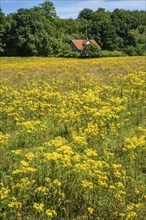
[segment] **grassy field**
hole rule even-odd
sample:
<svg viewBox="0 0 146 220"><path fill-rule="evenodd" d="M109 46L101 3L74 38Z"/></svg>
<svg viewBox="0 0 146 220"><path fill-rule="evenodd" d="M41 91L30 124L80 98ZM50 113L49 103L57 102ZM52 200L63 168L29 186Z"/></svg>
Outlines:
<svg viewBox="0 0 146 220"><path fill-rule="evenodd" d="M1 219L6 220L118 220L144 220L146 215L146 196L145 192L146 172L146 145L145 141L146 131L145 104L146 96L145 91L146 81L145 57L123 57L119 58L88 59L82 60L78 59L36 58L1 58L0 93L0 136L1 158Z"/></svg>

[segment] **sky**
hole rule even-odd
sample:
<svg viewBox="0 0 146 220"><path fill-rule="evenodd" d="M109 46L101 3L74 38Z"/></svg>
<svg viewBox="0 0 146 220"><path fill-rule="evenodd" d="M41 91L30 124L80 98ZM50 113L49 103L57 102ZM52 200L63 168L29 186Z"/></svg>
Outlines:
<svg viewBox="0 0 146 220"><path fill-rule="evenodd" d="M116 8L128 10L146 10L146 5L145 0L50 0L54 5L58 16L61 18L77 18L80 11L84 9L85 8L89 8L95 11L96 10L100 7L100 8L104 8L108 11L112 11ZM20 8L30 8L44 2L44 0L0 0L0 6L2 10L5 14L7 14L15 12Z"/></svg>

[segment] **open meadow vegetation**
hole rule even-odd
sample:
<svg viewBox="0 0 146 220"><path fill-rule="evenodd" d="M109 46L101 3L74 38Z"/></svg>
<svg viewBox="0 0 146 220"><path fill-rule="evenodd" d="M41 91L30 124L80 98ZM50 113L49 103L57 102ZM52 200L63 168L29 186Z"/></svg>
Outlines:
<svg viewBox="0 0 146 220"><path fill-rule="evenodd" d="M145 192L146 172L146 149L145 138L146 134L145 101L146 71L145 67L146 61L145 57L131 57L88 59L41 58L35 57L31 58L1 57L0 87L0 125L1 169L1 219L6 220L142 220L146 219L146 196Z"/></svg>

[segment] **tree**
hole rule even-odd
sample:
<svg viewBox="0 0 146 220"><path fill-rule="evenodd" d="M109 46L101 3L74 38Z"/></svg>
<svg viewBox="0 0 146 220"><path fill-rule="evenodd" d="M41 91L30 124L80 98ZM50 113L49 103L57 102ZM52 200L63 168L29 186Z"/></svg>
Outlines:
<svg viewBox="0 0 146 220"><path fill-rule="evenodd" d="M6 25L6 19L4 14L1 9L0 7L0 22L1 20L0 25L0 55L3 55L4 54L5 46L5 37L4 37Z"/></svg>
<svg viewBox="0 0 146 220"><path fill-rule="evenodd" d="M102 49L109 50L114 51L112 50L117 50L122 47L123 43L122 45L122 39L119 38L116 32L116 30L114 26L113 26L111 22L109 22L105 21L107 22L102 22L100 28L100 34L102 42Z"/></svg>
<svg viewBox="0 0 146 220"><path fill-rule="evenodd" d="M90 20L92 16L93 12L93 10L86 8L84 9L83 10L79 12L78 19L83 19Z"/></svg>
<svg viewBox="0 0 146 220"><path fill-rule="evenodd" d="M105 8L99 8L95 11L98 12L105 12Z"/></svg>
<svg viewBox="0 0 146 220"><path fill-rule="evenodd" d="M35 55L47 56L48 54L48 43L49 45L48 32L49 34L49 31L51 36L52 26L49 20L47 21L45 20L45 16L42 12L40 8L36 8L28 9L19 9L18 12L8 17L9 21L9 28L7 28L6 36L6 40L7 48L6 53L7 55L28 56L37 56Z"/></svg>
<svg viewBox="0 0 146 220"><path fill-rule="evenodd" d="M145 42L146 38L145 39L146 35L146 27L140 26L140 28L135 29L131 29L128 33L128 38L129 42L127 47L125 48L125 52L129 55L144 55L146 48L146 40Z"/></svg>
<svg viewBox="0 0 146 220"><path fill-rule="evenodd" d="M55 9L54 4L48 0L45 1L41 4L39 4L41 9L43 10L47 18L50 18L48 19L53 20L58 17L57 16Z"/></svg>
<svg viewBox="0 0 146 220"><path fill-rule="evenodd" d="M105 9L100 8L92 14L90 29L91 27L91 33L93 37L94 35L95 40L101 45L103 45L102 30L103 27L104 29L104 25L103 24L111 21L110 14L111 13L105 12Z"/></svg>

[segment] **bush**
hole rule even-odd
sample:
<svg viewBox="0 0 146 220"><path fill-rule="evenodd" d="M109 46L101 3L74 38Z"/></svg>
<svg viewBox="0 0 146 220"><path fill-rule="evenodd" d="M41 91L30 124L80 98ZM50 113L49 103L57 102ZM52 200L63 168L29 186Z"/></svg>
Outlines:
<svg viewBox="0 0 146 220"><path fill-rule="evenodd" d="M127 46L124 51L127 55L132 56L142 56L146 53L145 52L143 45L140 44L135 47L131 46Z"/></svg>
<svg viewBox="0 0 146 220"><path fill-rule="evenodd" d="M99 46L98 46L94 44L86 44L84 47L84 48L81 53L80 56L82 58L87 58L100 57L100 50Z"/></svg>
<svg viewBox="0 0 146 220"><path fill-rule="evenodd" d="M122 53L124 52L119 51L114 51L100 50L100 48L95 45L91 44L87 44L89 45L86 45L82 52L81 51L80 57L85 58L101 57L120 57L126 55Z"/></svg>
<svg viewBox="0 0 146 220"><path fill-rule="evenodd" d="M58 55L58 57L71 58L78 58L80 55L78 52L66 51L63 52Z"/></svg>
<svg viewBox="0 0 146 220"><path fill-rule="evenodd" d="M124 50L127 55L132 56L136 56L137 55L137 51L135 47L131 46L129 46Z"/></svg>
<svg viewBox="0 0 146 220"><path fill-rule="evenodd" d="M124 54L120 51L111 51L101 50L100 53L100 57L120 57L126 55Z"/></svg>

